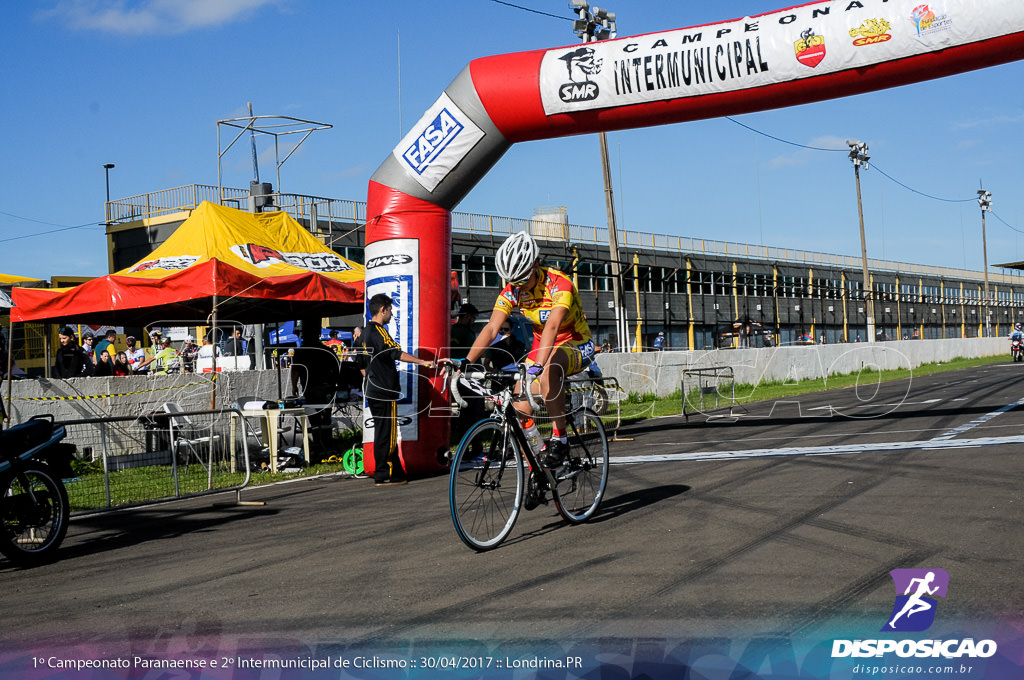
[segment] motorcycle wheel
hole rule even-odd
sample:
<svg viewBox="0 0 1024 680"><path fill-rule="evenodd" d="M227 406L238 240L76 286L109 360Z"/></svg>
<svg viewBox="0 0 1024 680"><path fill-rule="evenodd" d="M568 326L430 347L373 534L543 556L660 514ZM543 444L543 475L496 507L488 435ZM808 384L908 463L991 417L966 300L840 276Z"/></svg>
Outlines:
<svg viewBox="0 0 1024 680"><path fill-rule="evenodd" d="M70 508L67 492L62 482L43 466L30 464L20 474L8 473L0 477L0 552L18 566L34 566L50 561L56 557L56 553L68 530Z"/></svg>

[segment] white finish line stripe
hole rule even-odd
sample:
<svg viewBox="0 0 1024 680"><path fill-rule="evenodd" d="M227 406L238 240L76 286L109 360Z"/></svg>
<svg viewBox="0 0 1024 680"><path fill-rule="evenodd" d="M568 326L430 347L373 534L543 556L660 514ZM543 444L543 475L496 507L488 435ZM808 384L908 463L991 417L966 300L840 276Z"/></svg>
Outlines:
<svg viewBox="0 0 1024 680"><path fill-rule="evenodd" d="M844 455L862 453L874 453L881 452L890 453L919 450L931 450L971 448L1012 444L1024 444L1024 435L1004 437L987 437L955 440L938 438L929 440L809 447L764 448L735 451L697 452L670 454L656 454L640 456L614 456L609 459L610 464L631 464L657 462L713 460L730 460L765 457Z"/></svg>
<svg viewBox="0 0 1024 680"><path fill-rule="evenodd" d="M953 429L934 438L935 441L949 440L971 429L988 421L1005 412L1013 409L1024 404L1024 398L1020 399L997 410L984 415L959 427Z"/></svg>

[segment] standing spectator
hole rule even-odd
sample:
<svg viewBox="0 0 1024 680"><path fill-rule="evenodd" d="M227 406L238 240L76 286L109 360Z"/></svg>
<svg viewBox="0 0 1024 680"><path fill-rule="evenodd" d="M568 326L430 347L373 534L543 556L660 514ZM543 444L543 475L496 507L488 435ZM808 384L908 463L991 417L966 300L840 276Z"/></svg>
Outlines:
<svg viewBox="0 0 1024 680"><path fill-rule="evenodd" d="M125 340L127 347L125 353L128 365L132 373L140 372L140 373L148 371L148 369L140 371L136 368L146 359L146 353L144 349L136 345L136 340L134 336L127 336Z"/></svg>
<svg viewBox="0 0 1024 680"><path fill-rule="evenodd" d="M654 349L657 351L663 351L665 348L665 336L664 332L659 332L654 341Z"/></svg>
<svg viewBox="0 0 1024 680"><path fill-rule="evenodd" d="M113 376L125 376L133 374L128 360L126 352L121 351L117 353L113 363Z"/></svg>
<svg viewBox="0 0 1024 680"><path fill-rule="evenodd" d="M249 370L256 370L256 343L255 335L250 334L245 344L245 353L249 358Z"/></svg>
<svg viewBox="0 0 1024 680"><path fill-rule="evenodd" d="M235 328L230 338L226 341L224 351L224 356L245 356L245 343L242 337L242 332L241 328Z"/></svg>
<svg viewBox="0 0 1024 680"><path fill-rule="evenodd" d="M55 377L60 379L87 377L91 375L94 367L90 357L82 347L77 344L73 329L65 327L59 331L59 338L60 346L56 352L53 372Z"/></svg>
<svg viewBox="0 0 1024 680"><path fill-rule="evenodd" d="M474 326L480 311L470 303L465 303L459 308L457 319L451 330L451 358L456 359L464 358L476 339L476 334Z"/></svg>
<svg viewBox="0 0 1024 680"><path fill-rule="evenodd" d="M93 353L94 357L94 361L98 364L100 355L104 351L108 351L112 359L116 353L115 343L117 334L114 329L109 329L105 334L103 338L97 342Z"/></svg>
<svg viewBox="0 0 1024 680"><path fill-rule="evenodd" d="M527 353L527 347L513 335L510 319L506 319L501 325L499 330L500 338L487 350L486 357L490 370L499 370L511 364L515 364L523 360Z"/></svg>
<svg viewBox="0 0 1024 680"><path fill-rule="evenodd" d="M188 335L179 353L181 358L182 371L186 373L195 373L196 359L199 353L200 349L198 345L196 345L194 336Z"/></svg>
<svg viewBox="0 0 1024 680"><path fill-rule="evenodd" d="M146 350L146 358L148 359L153 357L162 349L162 336L160 331L154 329L149 332L150 346Z"/></svg>
<svg viewBox="0 0 1024 680"><path fill-rule="evenodd" d="M339 362L332 349L327 348L320 339L320 318L303 320L300 333L302 340L302 346L289 352L292 361L291 370L291 385L293 394L302 396L306 404L315 405L321 407L308 415L309 423L312 434L311 449L324 457L329 456L333 443L331 412L339 377ZM300 381L302 385L301 393L299 389Z"/></svg>
<svg viewBox="0 0 1024 680"><path fill-rule="evenodd" d="M406 484L408 480L397 451L397 401L401 395L399 378L395 362L399 360L430 368L432 363L407 354L391 337L385 326L392 320L392 299L387 295L377 294L370 299L368 304L371 320L366 329L363 346L370 354L363 356L363 370L365 377L364 394L373 420L374 434L373 450L375 467L374 472L374 486L389 486Z"/></svg>
<svg viewBox="0 0 1024 680"><path fill-rule="evenodd" d="M356 359L362 345L362 340L361 340L363 328L360 326L355 326L352 331L352 338L350 342L350 345L342 350L342 358L351 360Z"/></svg>
<svg viewBox="0 0 1024 680"><path fill-rule="evenodd" d="M161 348L151 357L145 360L140 367L145 367L152 363L154 364L152 371L153 375L166 375L169 373L177 373L180 368L180 355L171 345L171 341L170 337L165 337L161 339Z"/></svg>
<svg viewBox="0 0 1024 680"><path fill-rule="evenodd" d="M474 326L480 311L470 303L465 303L459 308L456 322L451 326L450 358L455 359L461 359L466 357L476 338ZM451 435L453 441L457 441L476 423L486 417L484 399L482 395L468 394L464 396L465 406L460 409L458 417L453 424ZM511 334L511 324L508 330Z"/></svg>
<svg viewBox="0 0 1024 680"><path fill-rule="evenodd" d="M92 364L95 365L96 361L96 357L94 353L94 337L92 333L86 332L82 337L82 348L88 356Z"/></svg>
<svg viewBox="0 0 1024 680"><path fill-rule="evenodd" d="M103 350L99 355L95 366L93 375L96 377L108 377L114 375L114 370L113 361L108 350Z"/></svg>

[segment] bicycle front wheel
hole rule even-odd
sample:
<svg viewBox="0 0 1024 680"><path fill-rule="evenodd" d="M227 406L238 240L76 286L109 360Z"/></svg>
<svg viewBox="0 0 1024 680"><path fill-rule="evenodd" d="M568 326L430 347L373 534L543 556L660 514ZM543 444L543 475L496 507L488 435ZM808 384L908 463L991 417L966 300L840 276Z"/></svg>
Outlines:
<svg viewBox="0 0 1024 680"><path fill-rule="evenodd" d="M470 547L478 551L490 550L500 544L510 533L521 511L524 485L524 465L522 455L509 428L493 420L484 420L473 426L462 440L452 462L450 476L450 509L455 528L461 540Z"/></svg>
<svg viewBox="0 0 1024 680"><path fill-rule="evenodd" d="M606 434L601 420L590 409L581 409L567 418L569 457L562 467L554 471L556 484L554 498L558 511L567 521L576 524L586 521L597 511L605 492L608 478L609 452Z"/></svg>

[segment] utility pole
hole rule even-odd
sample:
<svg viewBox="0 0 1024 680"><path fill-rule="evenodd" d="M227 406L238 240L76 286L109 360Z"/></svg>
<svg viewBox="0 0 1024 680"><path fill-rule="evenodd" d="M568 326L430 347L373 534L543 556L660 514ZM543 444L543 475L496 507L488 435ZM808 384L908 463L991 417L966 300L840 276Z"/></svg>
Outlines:
<svg viewBox="0 0 1024 680"><path fill-rule="evenodd" d="M611 175L606 133L602 131L599 135L600 148L608 226L609 249L617 342L621 351L627 351L628 347L626 318L623 304L620 278L621 274ZM588 43L615 37L616 33L615 13L596 7L591 8L587 0L570 0L569 7L575 11L579 18L573 22L573 30L584 43Z"/></svg>
<svg viewBox="0 0 1024 680"><path fill-rule="evenodd" d="M991 314L989 306L989 276L987 260L987 253L986 230L985 216L986 212L991 210L991 206L992 202L991 193L983 189L978 189L978 201L981 209L984 277L984 291L983 312L985 316L985 337L991 337Z"/></svg>
<svg viewBox="0 0 1024 680"><path fill-rule="evenodd" d="M869 167L868 162L870 158L867 154L868 144L855 140L846 140L850 148L849 157L854 164L855 174L862 257L862 265L863 285L862 294L865 306L867 342L875 342L874 302L870 282L870 275L867 258L861 188L859 172L862 165L866 171Z"/></svg>

